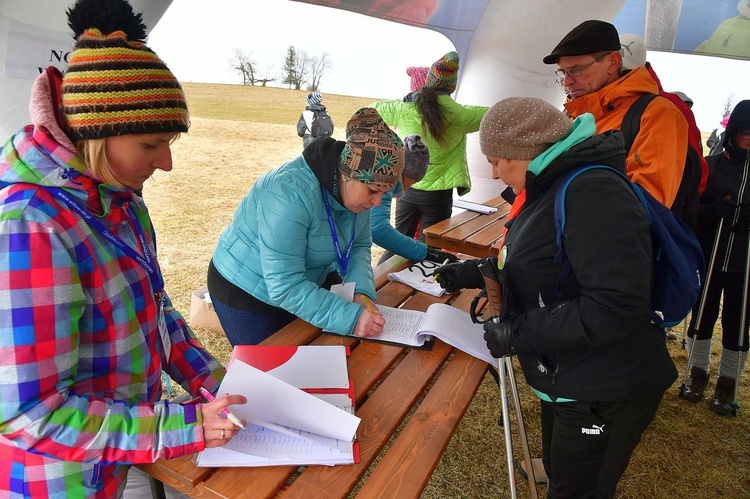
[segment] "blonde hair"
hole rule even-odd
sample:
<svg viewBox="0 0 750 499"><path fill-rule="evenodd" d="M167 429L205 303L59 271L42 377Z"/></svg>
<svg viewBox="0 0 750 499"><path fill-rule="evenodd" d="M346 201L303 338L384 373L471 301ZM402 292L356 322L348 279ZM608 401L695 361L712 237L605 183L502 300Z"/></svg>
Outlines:
<svg viewBox="0 0 750 499"><path fill-rule="evenodd" d="M84 139L76 143L76 148L79 154L84 161L91 175L96 179L119 188L125 187L116 178L111 168L106 155L106 144L107 138L101 138L99 139Z"/></svg>

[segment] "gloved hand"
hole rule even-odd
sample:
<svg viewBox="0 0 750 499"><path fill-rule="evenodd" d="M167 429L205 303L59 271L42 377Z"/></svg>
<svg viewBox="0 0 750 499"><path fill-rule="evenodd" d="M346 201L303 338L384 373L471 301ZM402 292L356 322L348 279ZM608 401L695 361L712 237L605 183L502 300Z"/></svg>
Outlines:
<svg viewBox="0 0 750 499"><path fill-rule="evenodd" d="M432 272L436 276L435 280L439 283L442 288L449 292L453 292L465 288L471 288L476 289L485 287L484 279L481 273L478 269L478 265L481 259L477 259L458 263L450 263L437 268Z"/></svg>
<svg viewBox="0 0 750 499"><path fill-rule="evenodd" d="M427 252L425 258L425 260L441 264L447 260L450 263L455 263L461 260L453 254L437 249L438 248L427 247Z"/></svg>
<svg viewBox="0 0 750 499"><path fill-rule="evenodd" d="M737 205L735 201L723 198L719 198L707 205L705 209L705 214L710 217L718 219L731 219L734 215Z"/></svg>
<svg viewBox="0 0 750 499"><path fill-rule="evenodd" d="M518 322L517 318L509 318L501 322L497 323L489 321L484 323L483 327L484 331L484 339L493 357L498 358L514 355L516 353L512 345L512 341L518 327Z"/></svg>

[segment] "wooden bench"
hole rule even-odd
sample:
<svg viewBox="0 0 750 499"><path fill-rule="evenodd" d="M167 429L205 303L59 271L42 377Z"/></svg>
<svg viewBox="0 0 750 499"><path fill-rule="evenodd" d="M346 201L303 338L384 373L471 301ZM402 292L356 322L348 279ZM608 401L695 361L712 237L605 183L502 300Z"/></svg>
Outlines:
<svg viewBox="0 0 750 499"><path fill-rule="evenodd" d="M296 467L286 466L258 468L200 468L193 465L191 456L137 466L149 475L188 495L207 497L276 497L325 498L348 497L356 490L356 496L362 498L377 497L418 498L439 462L488 369L488 364L435 339L432 350L412 349L342 336L321 333L320 329L298 319L266 340L264 344L291 344L348 345L351 349L347 367L355 389L356 415L362 419L358 432L361 462L353 465ZM387 281L387 273L404 269L409 263L398 255L374 269L379 304L423 311L434 302L449 303L467 312L477 289L438 298L417 291L405 285Z"/></svg>
<svg viewBox="0 0 750 499"><path fill-rule="evenodd" d="M483 203L484 205L497 208L496 212L488 214L479 213L468 210L424 229L425 239L427 245L482 258L497 255L498 247L509 211L511 206L500 197L496 197Z"/></svg>

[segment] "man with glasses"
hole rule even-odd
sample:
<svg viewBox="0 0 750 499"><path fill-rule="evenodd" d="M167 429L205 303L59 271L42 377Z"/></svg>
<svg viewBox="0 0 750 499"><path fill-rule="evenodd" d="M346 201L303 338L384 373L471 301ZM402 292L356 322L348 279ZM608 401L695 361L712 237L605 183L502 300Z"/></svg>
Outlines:
<svg viewBox="0 0 750 499"><path fill-rule="evenodd" d="M659 94L658 85L645 67L641 66L626 72L622 66L621 44L617 30L612 24L597 20L587 20L571 30L543 60L544 64L558 64L557 78L568 98L564 106L573 119L587 112L594 115L597 125L597 133L620 129L627 111L642 94ZM668 99L653 99L642 114L639 133L635 138L627 156L627 172L631 180L641 185L666 206L671 207L682 179L688 144L688 125L682 113Z"/></svg>

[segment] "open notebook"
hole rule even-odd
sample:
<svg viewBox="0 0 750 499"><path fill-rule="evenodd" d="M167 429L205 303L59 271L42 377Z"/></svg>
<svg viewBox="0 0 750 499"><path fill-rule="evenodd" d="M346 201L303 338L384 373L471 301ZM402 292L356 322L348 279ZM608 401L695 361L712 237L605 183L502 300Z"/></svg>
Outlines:
<svg viewBox="0 0 750 499"><path fill-rule="evenodd" d="M484 331L482 325L473 323L469 314L459 309L446 304L436 303L429 306L426 312L402 309L378 305L379 309L386 320L384 331L377 337L365 339L416 347L422 347L434 336L448 344L471 355L494 365L496 361L491 355L483 338Z"/></svg>

